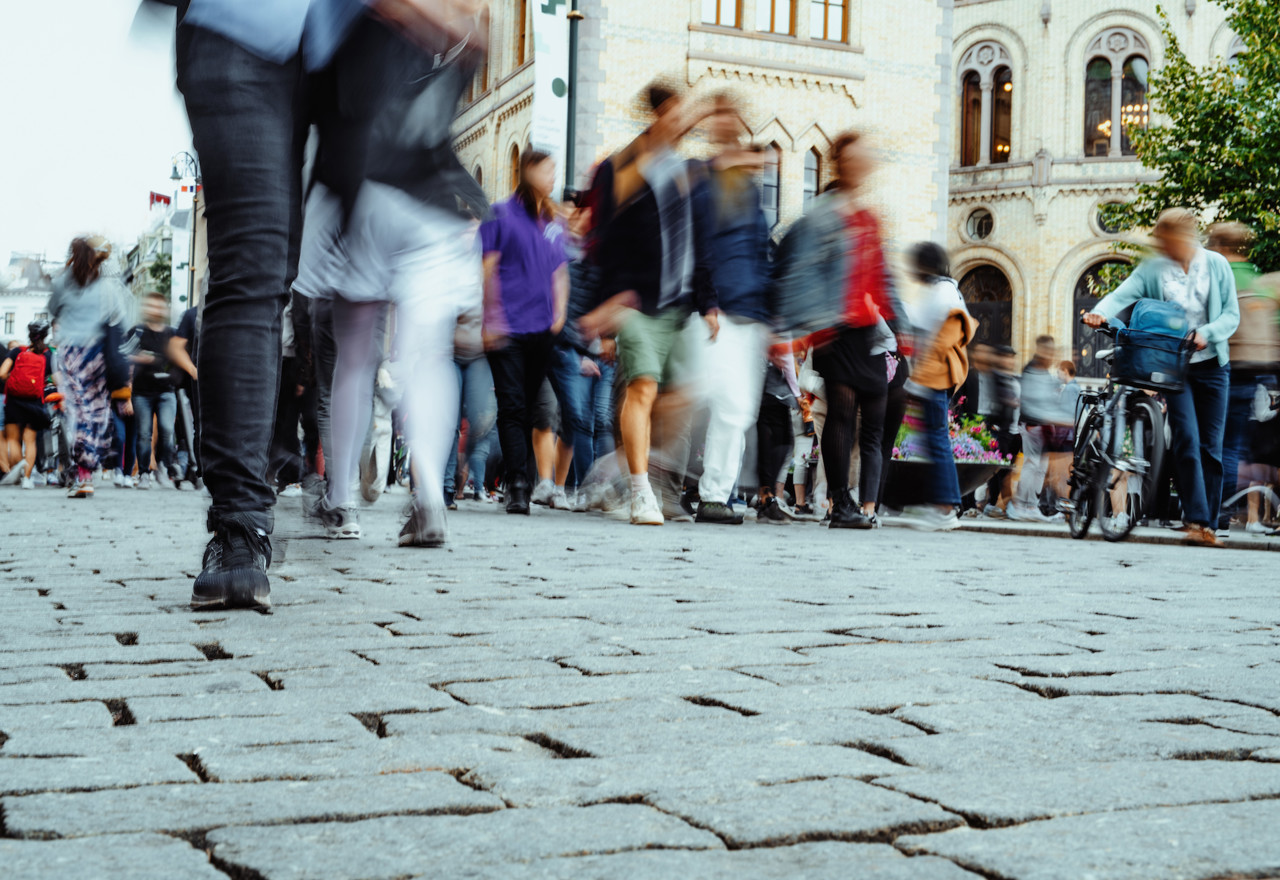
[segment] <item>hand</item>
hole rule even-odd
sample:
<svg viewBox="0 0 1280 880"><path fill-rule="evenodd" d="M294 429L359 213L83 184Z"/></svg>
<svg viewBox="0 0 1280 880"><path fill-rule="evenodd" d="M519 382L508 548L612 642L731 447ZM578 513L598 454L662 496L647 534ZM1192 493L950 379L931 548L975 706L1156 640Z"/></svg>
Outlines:
<svg viewBox="0 0 1280 880"><path fill-rule="evenodd" d="M483 346L485 351L493 351L500 350L506 347L507 341L507 336L502 333L489 330L484 330L482 333Z"/></svg>
<svg viewBox="0 0 1280 880"><path fill-rule="evenodd" d="M302 397L306 392L306 386L301 384L297 384L295 388L295 396Z"/></svg>
<svg viewBox="0 0 1280 880"><path fill-rule="evenodd" d="M553 323L550 329L551 334L554 336L558 336L563 329L566 322L566 316L563 312L557 314Z"/></svg>
<svg viewBox="0 0 1280 880"><path fill-rule="evenodd" d="M1204 335L1197 331L1193 335L1192 342L1197 351L1202 351L1207 348L1208 342Z"/></svg>
<svg viewBox="0 0 1280 880"><path fill-rule="evenodd" d="M120 413L123 417L132 417L134 414L134 408L131 400L127 399L121 401L119 405Z"/></svg>
<svg viewBox="0 0 1280 880"><path fill-rule="evenodd" d="M912 357L915 353L915 343L914 334L904 331L896 334L896 339L898 346L899 352L906 357Z"/></svg>
<svg viewBox="0 0 1280 880"><path fill-rule="evenodd" d="M587 341L615 333L629 311L635 309L638 304L638 297L634 291L626 291L610 298L595 309L578 319L579 330Z"/></svg>
<svg viewBox="0 0 1280 880"><path fill-rule="evenodd" d="M581 361L580 370L582 376L590 378L601 378L601 372L599 367L592 358L584 356Z"/></svg>
<svg viewBox="0 0 1280 880"><path fill-rule="evenodd" d="M429 49L438 50L441 35L452 41L467 39L469 44L479 51L487 50L489 29L487 4L479 0L374 0L370 4L374 13Z"/></svg>
<svg viewBox="0 0 1280 880"><path fill-rule="evenodd" d="M1082 316L1082 323L1086 326L1093 328L1097 328L1102 326L1106 323L1106 319L1100 314L1093 312L1088 312Z"/></svg>
<svg viewBox="0 0 1280 880"><path fill-rule="evenodd" d="M156 363L156 358L153 354L141 353L130 356L130 360L135 363L143 365L148 365Z"/></svg>
<svg viewBox="0 0 1280 880"><path fill-rule="evenodd" d="M703 318L709 330L709 341L713 343L717 340L720 327L719 320L719 309L713 309L705 314Z"/></svg>
<svg viewBox="0 0 1280 880"><path fill-rule="evenodd" d="M617 359L617 349L616 340L612 338L605 338L601 340L601 350L600 357L604 362L612 365L616 363Z"/></svg>

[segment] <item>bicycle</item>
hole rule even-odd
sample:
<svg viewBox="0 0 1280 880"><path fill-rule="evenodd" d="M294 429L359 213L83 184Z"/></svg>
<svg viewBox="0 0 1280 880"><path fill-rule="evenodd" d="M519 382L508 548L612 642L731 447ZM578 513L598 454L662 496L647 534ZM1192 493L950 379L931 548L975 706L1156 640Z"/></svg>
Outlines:
<svg viewBox="0 0 1280 880"><path fill-rule="evenodd" d="M1110 378L1103 391L1083 392L1078 407L1069 498L1064 506L1071 537L1078 539L1085 537L1093 520L1097 519L1104 540L1113 542L1125 539L1151 508L1165 452L1165 417L1158 403L1140 387ZM1115 356L1115 349L1098 352L1098 357L1110 364ZM1096 330L1115 339L1118 331L1104 325Z"/></svg>

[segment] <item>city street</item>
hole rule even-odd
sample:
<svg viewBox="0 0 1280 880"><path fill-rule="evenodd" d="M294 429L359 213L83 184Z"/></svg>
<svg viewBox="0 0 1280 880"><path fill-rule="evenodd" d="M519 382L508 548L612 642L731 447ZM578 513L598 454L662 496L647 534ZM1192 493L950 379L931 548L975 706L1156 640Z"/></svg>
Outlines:
<svg viewBox="0 0 1280 880"><path fill-rule="evenodd" d="M91 501L69 501L56 491L5 492L6 538L0 550L5 608L0 626L0 877L10 880L85 878L327 880L339 878L875 878L1019 880L1280 877L1280 618L1271 553L1061 540L990 533L830 532L815 525L639 528L597 517L539 510L524 520L472 502L453 516L449 551L396 548L403 494L362 512L362 542L324 541L290 498L277 508L272 612L190 612L187 601L205 539L203 493L125 492L105 484Z"/></svg>

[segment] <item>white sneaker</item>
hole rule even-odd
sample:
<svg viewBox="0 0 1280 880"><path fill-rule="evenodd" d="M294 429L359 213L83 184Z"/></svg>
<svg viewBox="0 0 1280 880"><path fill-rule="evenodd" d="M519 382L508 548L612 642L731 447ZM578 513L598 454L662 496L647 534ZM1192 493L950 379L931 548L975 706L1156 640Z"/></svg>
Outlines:
<svg viewBox="0 0 1280 880"><path fill-rule="evenodd" d="M136 488L139 490L147 490L151 489L151 479L150 474L146 472L143 472L138 475L136 482Z"/></svg>
<svg viewBox="0 0 1280 880"><path fill-rule="evenodd" d="M664 525L664 519L660 505L651 488L632 494L630 513L630 523L636 525Z"/></svg>
<svg viewBox="0 0 1280 880"><path fill-rule="evenodd" d="M900 516L894 517L885 521L895 525L900 525L922 531L951 531L959 528L961 524L959 519L953 510L943 514L933 507L925 505L907 507Z"/></svg>
<svg viewBox="0 0 1280 880"><path fill-rule="evenodd" d="M1248 522L1245 528L1245 532L1248 534L1267 535L1270 530L1260 522Z"/></svg>
<svg viewBox="0 0 1280 880"><path fill-rule="evenodd" d="M279 497L285 498L300 497L303 493L302 487L300 483L291 483L279 492Z"/></svg>
<svg viewBox="0 0 1280 880"><path fill-rule="evenodd" d="M537 485L533 491L531 498L531 503L536 505L545 506L550 506L556 490L555 484L550 480L542 480Z"/></svg>
<svg viewBox="0 0 1280 880"><path fill-rule="evenodd" d="M1006 509L1006 515L1009 520L1027 522L1048 523L1054 521L1049 517L1045 516L1038 508L1031 507L1027 507L1011 502Z"/></svg>
<svg viewBox="0 0 1280 880"><path fill-rule="evenodd" d="M112 481L114 486L118 488L123 487L124 476L120 468L115 468L112 473Z"/></svg>
<svg viewBox="0 0 1280 880"><path fill-rule="evenodd" d="M130 475L124 475L122 481L121 486L122 488L131 489L135 488L134 478Z"/></svg>
<svg viewBox="0 0 1280 880"><path fill-rule="evenodd" d="M168 474L162 466L161 469L157 471L155 479L159 487L166 489L174 489L175 487Z"/></svg>
<svg viewBox="0 0 1280 880"><path fill-rule="evenodd" d="M46 477L46 483L50 486L60 486L60 479L58 473L49 473Z"/></svg>
<svg viewBox="0 0 1280 880"><path fill-rule="evenodd" d="M327 538L338 540L355 540L361 538L361 529L359 525L355 508L344 507L336 508L331 508L326 505L320 514L325 526Z"/></svg>
<svg viewBox="0 0 1280 880"><path fill-rule="evenodd" d="M24 490L29 490L34 488L34 484L33 479L29 476L22 478L20 488Z"/></svg>
<svg viewBox="0 0 1280 880"><path fill-rule="evenodd" d="M14 485L19 483L23 476L23 467L16 465L7 472L0 480L0 485Z"/></svg>
<svg viewBox="0 0 1280 880"><path fill-rule="evenodd" d="M556 487L550 500L549 506L553 509L567 511L573 509L573 505L570 501L563 487Z"/></svg>
<svg viewBox="0 0 1280 880"><path fill-rule="evenodd" d="M1121 512L1113 516L1112 521L1112 528L1116 531L1127 529L1131 518L1127 512Z"/></svg>

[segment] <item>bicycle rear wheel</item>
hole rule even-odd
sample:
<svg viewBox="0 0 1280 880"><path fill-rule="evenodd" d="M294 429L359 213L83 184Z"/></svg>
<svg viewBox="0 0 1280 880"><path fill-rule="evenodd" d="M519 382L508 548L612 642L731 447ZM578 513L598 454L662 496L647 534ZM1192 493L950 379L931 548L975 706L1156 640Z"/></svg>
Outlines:
<svg viewBox="0 0 1280 880"><path fill-rule="evenodd" d="M1144 396L1133 399L1128 405L1127 428L1123 446L1123 467L1109 469L1097 488L1096 505L1099 524L1105 540L1120 541L1127 537L1146 514L1152 502L1164 452L1164 420L1158 404Z"/></svg>
<svg viewBox="0 0 1280 880"><path fill-rule="evenodd" d="M1079 540L1085 537L1095 515L1095 493L1091 490L1096 470L1100 467L1098 449L1099 430L1097 420L1089 417L1079 426L1073 459L1069 498L1071 504L1066 517L1071 537Z"/></svg>

